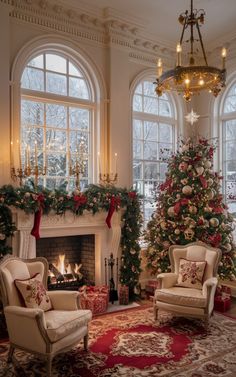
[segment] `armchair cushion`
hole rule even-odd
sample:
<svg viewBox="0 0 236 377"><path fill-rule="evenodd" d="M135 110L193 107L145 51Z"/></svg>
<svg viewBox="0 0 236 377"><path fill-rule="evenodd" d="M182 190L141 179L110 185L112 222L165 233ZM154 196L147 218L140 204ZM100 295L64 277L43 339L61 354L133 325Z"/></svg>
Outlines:
<svg viewBox="0 0 236 377"><path fill-rule="evenodd" d="M176 305L181 305L189 307L195 307L202 308L206 307L207 303L207 297L203 295L201 290L192 288L177 287L173 287L171 288L158 290L157 288L155 295L155 300L164 302L169 304Z"/></svg>
<svg viewBox="0 0 236 377"><path fill-rule="evenodd" d="M53 310L45 313L45 317L47 333L49 338L51 342L55 342L62 338L63 338L72 333L83 326L87 325L92 318L92 314L90 310L77 310L69 311L57 310Z"/></svg>
<svg viewBox="0 0 236 377"><path fill-rule="evenodd" d="M180 286L190 288L198 289L202 289L202 284L206 265L206 261L193 261L181 258L179 261L179 271L177 284Z"/></svg>
<svg viewBox="0 0 236 377"><path fill-rule="evenodd" d="M20 280L22 279L15 279L15 284L20 293L24 300L25 304L27 308L37 308L41 309L45 311L52 309L52 306L51 301L43 284L42 281L41 275L38 273L32 277L28 279Z"/></svg>

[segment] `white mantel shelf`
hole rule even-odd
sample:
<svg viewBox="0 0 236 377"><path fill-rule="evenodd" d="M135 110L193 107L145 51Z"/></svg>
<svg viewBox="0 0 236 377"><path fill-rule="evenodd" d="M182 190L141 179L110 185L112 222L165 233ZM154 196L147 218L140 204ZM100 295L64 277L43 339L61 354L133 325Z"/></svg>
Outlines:
<svg viewBox="0 0 236 377"><path fill-rule="evenodd" d="M40 238L52 238L53 243L53 237L59 237L94 234L95 236L95 284L104 284L104 278L105 274L104 265L104 258L108 258L112 252L114 258L119 258L120 254L121 220L121 211L114 212L111 223L112 227L109 229L105 221L108 213L102 210L94 215L86 210L82 215L76 215L69 211L67 211L62 215L58 215L52 212L47 215L42 215L40 226ZM36 239L30 234L34 223L34 214L28 214L21 210L12 208L13 218L15 222L17 230L14 238L13 239L13 254L25 259L34 258L36 257Z"/></svg>

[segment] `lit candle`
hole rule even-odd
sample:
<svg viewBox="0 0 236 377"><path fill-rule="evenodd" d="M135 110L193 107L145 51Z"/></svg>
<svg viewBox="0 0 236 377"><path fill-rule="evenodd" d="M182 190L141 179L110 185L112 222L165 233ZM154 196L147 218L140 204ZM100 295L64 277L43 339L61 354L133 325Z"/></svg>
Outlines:
<svg viewBox="0 0 236 377"><path fill-rule="evenodd" d="M181 66L181 56L182 48L180 44L178 43L176 48L177 56L177 66Z"/></svg>
<svg viewBox="0 0 236 377"><path fill-rule="evenodd" d="M115 174L117 174L117 156L118 156L116 152L115 154Z"/></svg>
<svg viewBox="0 0 236 377"><path fill-rule="evenodd" d="M12 167L14 167L13 151L13 141L11 141L10 146L10 162Z"/></svg>
<svg viewBox="0 0 236 377"><path fill-rule="evenodd" d="M19 169L22 169L21 152L21 149L20 144L18 139L17 142L17 146L19 158Z"/></svg>
<svg viewBox="0 0 236 377"><path fill-rule="evenodd" d="M157 62L157 76L159 79L162 74L162 62L160 57Z"/></svg>
<svg viewBox="0 0 236 377"><path fill-rule="evenodd" d="M38 165L38 156L37 145L37 141L35 141L35 167L39 166Z"/></svg>
<svg viewBox="0 0 236 377"><path fill-rule="evenodd" d="M102 172L101 171L101 163L100 156L100 152L98 152L98 174L99 176Z"/></svg>
<svg viewBox="0 0 236 377"><path fill-rule="evenodd" d="M27 155L28 167L30 170L31 165L30 158L30 147L28 144L27 149Z"/></svg>
<svg viewBox="0 0 236 377"><path fill-rule="evenodd" d="M225 69L225 65L226 57L227 53L226 48L222 48L221 57L222 55L222 69L224 70Z"/></svg>

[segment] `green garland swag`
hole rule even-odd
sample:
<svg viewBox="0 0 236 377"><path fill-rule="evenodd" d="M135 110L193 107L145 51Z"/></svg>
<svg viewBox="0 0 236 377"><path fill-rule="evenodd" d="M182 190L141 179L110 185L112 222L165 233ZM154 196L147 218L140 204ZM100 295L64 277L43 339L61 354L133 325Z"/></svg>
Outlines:
<svg viewBox="0 0 236 377"><path fill-rule="evenodd" d="M140 264L141 264L140 253L139 239L141 232L142 218L140 208L140 198L136 191L121 188L90 185L87 190L81 193L77 190L70 194L62 189L56 189L53 191L40 187L31 189L29 186L19 187L16 188L10 185L5 185L0 188L0 201L2 206L10 212L9 205L20 209L28 213L36 213L40 210L43 214L47 214L52 210L58 215L63 215L67 210L71 211L77 215L82 215L86 210L94 214L100 211L108 211L107 224L110 228L111 224L110 222L114 210L124 209L122 217L122 232L121 237L122 261L120 271L120 283L128 286L132 289L137 285L141 271ZM14 225L9 217L4 216L0 218L6 228L12 232L5 233L6 237L13 233L15 229Z"/></svg>

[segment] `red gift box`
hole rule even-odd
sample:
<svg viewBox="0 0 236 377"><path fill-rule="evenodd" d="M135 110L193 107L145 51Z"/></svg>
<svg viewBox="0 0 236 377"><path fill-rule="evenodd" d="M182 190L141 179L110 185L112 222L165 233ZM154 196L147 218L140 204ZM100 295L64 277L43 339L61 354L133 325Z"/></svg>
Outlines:
<svg viewBox="0 0 236 377"><path fill-rule="evenodd" d="M214 310L221 312L225 312L230 309L231 305L231 298L229 297L216 296L214 300Z"/></svg>
<svg viewBox="0 0 236 377"><path fill-rule="evenodd" d="M96 314L101 314L106 312L108 307L109 297L109 288L106 286L84 286L79 289L79 298L80 308L83 309L89 309L92 311L93 315Z"/></svg>
<svg viewBox="0 0 236 377"><path fill-rule="evenodd" d="M147 297L153 296L156 289L159 288L159 281L155 280L149 280L145 287L145 290Z"/></svg>

